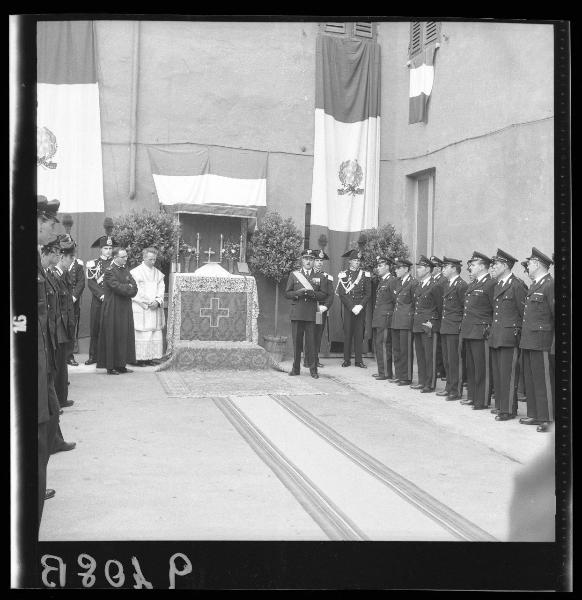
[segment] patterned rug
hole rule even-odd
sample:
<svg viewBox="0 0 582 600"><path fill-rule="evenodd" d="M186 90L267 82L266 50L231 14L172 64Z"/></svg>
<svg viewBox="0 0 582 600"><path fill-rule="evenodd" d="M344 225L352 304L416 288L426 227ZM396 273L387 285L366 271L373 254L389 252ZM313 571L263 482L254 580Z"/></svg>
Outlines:
<svg viewBox="0 0 582 600"><path fill-rule="evenodd" d="M186 397L190 398L244 396L251 396L271 394L286 395L322 395L330 393L330 390L317 385L321 380L312 380L307 374L299 377L289 377L287 373L273 370L267 370L260 373L244 371L235 372L231 371L190 371L169 370L155 372L168 397Z"/></svg>

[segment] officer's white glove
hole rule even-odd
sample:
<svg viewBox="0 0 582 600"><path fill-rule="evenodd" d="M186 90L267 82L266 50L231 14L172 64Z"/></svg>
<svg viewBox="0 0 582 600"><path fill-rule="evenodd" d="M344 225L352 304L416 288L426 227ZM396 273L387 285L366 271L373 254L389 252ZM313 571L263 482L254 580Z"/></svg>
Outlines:
<svg viewBox="0 0 582 600"><path fill-rule="evenodd" d="M72 297L73 299L74 304L77 300L77 299L74 295Z"/></svg>
<svg viewBox="0 0 582 600"><path fill-rule="evenodd" d="M101 295L100 300L101 301L105 300L104 299L104 295Z"/></svg>
<svg viewBox="0 0 582 600"><path fill-rule="evenodd" d="M363 308L361 305L357 305L353 307L352 311L356 316L360 313Z"/></svg>
<svg viewBox="0 0 582 600"><path fill-rule="evenodd" d="M319 309L321 313L323 313L328 310L328 307L324 306L325 305L320 305Z"/></svg>

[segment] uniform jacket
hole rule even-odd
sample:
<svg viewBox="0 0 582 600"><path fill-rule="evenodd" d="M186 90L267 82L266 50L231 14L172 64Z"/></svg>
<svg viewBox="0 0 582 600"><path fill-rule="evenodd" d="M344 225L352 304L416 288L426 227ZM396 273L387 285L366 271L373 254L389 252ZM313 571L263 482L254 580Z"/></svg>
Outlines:
<svg viewBox="0 0 582 600"><path fill-rule="evenodd" d="M520 348L530 350L551 351L554 337L555 312L554 291L554 280L548 272L538 283L532 282L526 293L521 336Z"/></svg>
<svg viewBox="0 0 582 600"><path fill-rule="evenodd" d="M438 332L440 329L440 323L442 308L442 286L430 277L424 287L419 281L414 291L414 307L413 332L418 333L426 332L422 324L430 320L433 326L430 332Z"/></svg>
<svg viewBox="0 0 582 600"><path fill-rule="evenodd" d="M343 271L338 274L338 282L337 291L343 305L349 312L357 305L361 305L364 309L371 298L371 282L370 273L359 268L357 271ZM348 293L345 288L355 281L359 282L353 286Z"/></svg>
<svg viewBox="0 0 582 600"><path fill-rule="evenodd" d="M440 330L441 334L459 334L464 310L465 296L468 285L460 276L455 279L452 285L448 282L443 286L443 300L441 326Z"/></svg>
<svg viewBox="0 0 582 600"><path fill-rule="evenodd" d="M376 292L376 297L372 321L372 327L376 327L385 328L390 326L395 304L395 288L396 284L399 280L395 277L390 275L384 279L380 279Z"/></svg>
<svg viewBox="0 0 582 600"><path fill-rule="evenodd" d="M87 278L88 286L94 298L98 301L103 294L104 296L104 279L105 271L112 265L112 258L104 259L100 257L95 260L87 261Z"/></svg>
<svg viewBox="0 0 582 600"><path fill-rule="evenodd" d="M80 307L82 294L86 284L85 277L85 272L83 266L83 262L79 259L75 259L68 271L69 278L71 283L72 290L72 294L77 300L74 302L77 312Z"/></svg>
<svg viewBox="0 0 582 600"><path fill-rule="evenodd" d="M527 291L522 281L511 274L504 286L496 284L493 290L494 310L492 323L489 338L489 346L493 348L518 346L521 332L525 296Z"/></svg>
<svg viewBox="0 0 582 600"><path fill-rule="evenodd" d="M69 273L60 271L55 267L53 274L58 286L58 300L57 329L58 341L61 343L74 340L75 336L75 318L74 305L71 292L72 288L69 277Z"/></svg>
<svg viewBox="0 0 582 600"><path fill-rule="evenodd" d="M414 290L419 283L409 275L406 282L403 286L401 279L395 286L395 306L391 324L391 329L405 329L412 330L412 325L414 314Z"/></svg>
<svg viewBox="0 0 582 600"><path fill-rule="evenodd" d="M476 279L469 284L467 288L465 297L463 318L461 324L461 337L469 339L486 339L488 335L492 320L493 310L493 289L497 283L487 274L479 281Z"/></svg>
<svg viewBox="0 0 582 600"><path fill-rule="evenodd" d="M59 291L57 282L55 277L50 270L45 272L47 307L47 316L49 336L53 350L55 353L59 342L59 336L57 324L58 322L58 315L60 314L59 301Z"/></svg>
<svg viewBox="0 0 582 600"><path fill-rule="evenodd" d="M305 287L297 278L294 272L290 273L287 283L285 294L286 298L291 299L290 320L309 321L315 321L315 316L317 309L318 302L325 302L328 296L327 287L328 278L324 276L322 272L316 272L312 268L309 276L302 268L297 272L301 272L310 283L314 290L313 294L306 295L297 291ZM324 287L322 288L322 282Z"/></svg>
<svg viewBox="0 0 582 600"><path fill-rule="evenodd" d="M326 300L322 302L319 302L320 305L324 305L329 310L334 300L335 295L334 292L334 280L333 276L323 271L319 271L315 277L319 275L321 279L320 284L321 290L326 292L328 296Z"/></svg>
<svg viewBox="0 0 582 600"><path fill-rule="evenodd" d="M50 418L49 405L48 380L48 373L56 368L54 364L54 353L48 329L48 313L46 285L46 275L44 270L41 265L39 256L37 264L37 286L38 306L37 311L38 329L37 333L38 349L38 413L37 418L39 424L47 422Z"/></svg>
<svg viewBox="0 0 582 600"><path fill-rule="evenodd" d="M446 277L440 273L436 276L431 278L434 283L438 285L444 290L444 288L448 285L448 281Z"/></svg>

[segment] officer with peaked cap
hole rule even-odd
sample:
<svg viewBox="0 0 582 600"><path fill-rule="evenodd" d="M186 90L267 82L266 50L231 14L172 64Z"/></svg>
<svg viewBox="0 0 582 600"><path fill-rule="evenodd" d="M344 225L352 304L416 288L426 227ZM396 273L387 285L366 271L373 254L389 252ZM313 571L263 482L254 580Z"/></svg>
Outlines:
<svg viewBox="0 0 582 600"><path fill-rule="evenodd" d="M394 311L391 322L393 351L395 374L395 379L389 381L402 386L412 384L413 356L413 342L412 331L414 312L414 292L418 282L412 278L410 271L412 263L404 258L400 258L395 261L395 272L398 279L394 289L395 301Z"/></svg>
<svg viewBox="0 0 582 600"><path fill-rule="evenodd" d="M59 222L56 216L60 205L58 200L48 201L46 197L39 195L37 199L37 240L39 247L39 254L37 260L37 312L38 328L37 332L38 346L38 409L37 413L38 433L38 524L40 525L45 499L55 496L55 490L46 488L47 466L58 423L59 411L58 401L54 387L55 353L54 333L49 326L47 291L47 277L46 270L41 261L40 247L56 241L56 235L54 231L54 224Z"/></svg>
<svg viewBox="0 0 582 600"><path fill-rule="evenodd" d="M462 263L460 259L445 257L443 259L442 272L447 281L443 288L443 300L441 326L440 331L442 354L446 375L446 383L445 390L435 395L444 397L451 402L460 398L459 390L462 380L462 360L459 341L459 333L464 310L465 295L468 285L460 276Z"/></svg>
<svg viewBox="0 0 582 600"><path fill-rule="evenodd" d="M436 385L436 350L440 341L439 336L442 307L442 287L434 281L431 275L434 264L425 256L421 255L416 263L417 269L417 285L414 291L414 302L413 333L418 373L418 384L411 385L411 389L417 389L424 393L434 392Z"/></svg>
<svg viewBox="0 0 582 600"><path fill-rule="evenodd" d="M101 236L90 246L93 248L100 248L100 256L94 260L87 261L87 280L89 289L92 294L92 298L90 314L90 338L89 357L85 364L87 365L96 364L97 360L98 344L101 310L104 297L103 281L105 272L111 265L112 258L111 253L115 242L109 232L107 235ZM104 219L104 227L106 231L111 229L113 225L111 218Z"/></svg>
<svg viewBox="0 0 582 600"><path fill-rule="evenodd" d="M527 418L519 420L522 424L536 425L539 432L547 431L555 416L554 399L554 366L551 352L555 336L554 325L555 314L554 281L549 271L552 260L534 246L527 260L529 275L532 282L526 294L520 345L523 356L524 377L527 400Z"/></svg>
<svg viewBox="0 0 582 600"><path fill-rule="evenodd" d="M505 421L514 418L517 413L517 388L519 371L519 350L526 289L522 281L517 278L511 271L517 259L499 248L496 255L492 257L492 262L496 284L493 291L494 307L493 319L488 340L491 354L491 362L495 393L495 402L498 413L495 418L498 421Z"/></svg>
<svg viewBox="0 0 582 600"><path fill-rule="evenodd" d="M486 409L490 402L490 367L488 338L493 314L493 291L496 282L492 280L488 272L491 261L489 257L482 253L474 251L469 263L469 270L473 278L466 291L463 316L460 333L460 342L464 345L466 353L467 385L469 399L460 403L472 406L476 410ZM459 386L459 395L462 395L462 390Z"/></svg>
<svg viewBox="0 0 582 600"><path fill-rule="evenodd" d="M375 352L378 369L378 373L374 375L377 380L388 380L393 378L392 336L391 321L394 310L395 296L394 291L397 278L390 273L390 267L394 262L387 256L378 256L376 270L380 279L376 291L376 296L372 320L372 325L375 335Z"/></svg>
<svg viewBox="0 0 582 600"><path fill-rule="evenodd" d="M312 377L318 378L315 348L315 325L319 302L325 302L328 295L327 286L322 290L321 283L321 275L313 270L314 256L314 251L310 249L304 249L301 255L302 264L301 269L291 272L288 279L285 294L286 298L292 300L290 314L294 352L294 360L292 369L288 375L294 376L300 374L301 354L305 335L305 347L306 361Z"/></svg>
<svg viewBox="0 0 582 600"><path fill-rule="evenodd" d="M349 260L349 267L347 271L341 271L338 275L338 282L336 290L339 295L343 307L344 357L341 367L347 367L351 365L351 350L353 341L355 357L355 366L363 368L367 368L362 359L362 351L366 314L366 306L371 296L371 277L369 272L360 268L361 254L358 250L350 250L341 256Z"/></svg>
<svg viewBox="0 0 582 600"><path fill-rule="evenodd" d="M79 366L73 354L78 352L78 338L80 318L81 297L86 285L84 264L82 260L76 256L76 244L72 237L70 239L75 243L75 251L73 254L73 259L68 269L68 274L72 291L72 295L75 319L75 330L73 346L67 360L67 364L71 366ZM72 216L67 214L62 217L62 223L70 237L70 231L74 223Z"/></svg>
<svg viewBox="0 0 582 600"><path fill-rule="evenodd" d="M434 265L431 277L436 284L441 286L443 292L448 283L447 279L442 272L444 265L442 260L434 255L429 257L430 262ZM443 359L440 338L436 348L436 378L446 378L446 372Z"/></svg>
<svg viewBox="0 0 582 600"><path fill-rule="evenodd" d="M329 256L321 249L313 250L314 258L314 281L320 285L320 289L328 294L327 299L322 302L318 302L318 312L316 313L315 332L315 359L316 367L320 368L324 366L319 362L319 355L321 347L321 342L327 321L328 316L328 312L332 305L335 296L334 291L333 276L326 272L323 268L324 261L329 260ZM305 362L304 366L309 366Z"/></svg>

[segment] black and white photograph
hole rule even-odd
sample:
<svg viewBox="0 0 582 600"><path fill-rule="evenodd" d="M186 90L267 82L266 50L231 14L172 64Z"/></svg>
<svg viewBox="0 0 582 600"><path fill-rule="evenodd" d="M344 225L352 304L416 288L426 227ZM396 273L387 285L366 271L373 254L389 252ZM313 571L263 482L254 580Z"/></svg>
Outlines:
<svg viewBox="0 0 582 600"><path fill-rule="evenodd" d="M571 591L570 206L570 23L562 20L377 17L125 15L89 14L10 15L11 439L11 587L58 589L442 589L504 591Z"/></svg>

